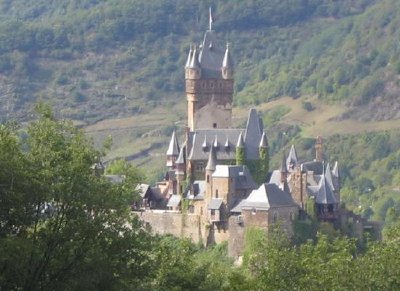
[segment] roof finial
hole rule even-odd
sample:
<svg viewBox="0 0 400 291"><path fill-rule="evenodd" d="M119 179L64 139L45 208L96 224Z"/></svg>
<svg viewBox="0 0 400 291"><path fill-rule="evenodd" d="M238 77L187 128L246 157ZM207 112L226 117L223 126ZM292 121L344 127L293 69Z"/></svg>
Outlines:
<svg viewBox="0 0 400 291"><path fill-rule="evenodd" d="M210 5L209 10L209 30L212 30L213 19L212 14L212 9Z"/></svg>

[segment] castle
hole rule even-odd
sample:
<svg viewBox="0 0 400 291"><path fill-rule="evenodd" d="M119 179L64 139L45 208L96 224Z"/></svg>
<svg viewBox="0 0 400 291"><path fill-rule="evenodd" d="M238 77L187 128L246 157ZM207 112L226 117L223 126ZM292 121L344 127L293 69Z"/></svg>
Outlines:
<svg viewBox="0 0 400 291"><path fill-rule="evenodd" d="M135 205L135 209L142 220L150 224L155 232L190 238L195 242L200 242L206 245L228 241L229 255L239 257L244 247L244 236L247 228L258 227L268 233L272 225L279 225L289 236L293 234L292 223L297 217L307 215L307 209L313 209L319 220L345 224L351 218L362 233L366 222L357 216L340 208L340 181L338 163L331 169L330 164L325 162L322 137L318 137L315 145L316 155L313 161L303 162L299 161L294 145L287 156L283 156L280 169L269 172L269 162L268 140L262 122L254 108L249 111L246 127L240 129L232 128L232 110L234 79L234 70L229 45L221 44L210 22L210 27L205 33L202 43L190 47L185 68L185 82L187 105L187 128L183 144L179 144L177 134L173 132L166 154L166 172L164 181L159 182L153 187L143 184L137 186L143 201Z"/></svg>

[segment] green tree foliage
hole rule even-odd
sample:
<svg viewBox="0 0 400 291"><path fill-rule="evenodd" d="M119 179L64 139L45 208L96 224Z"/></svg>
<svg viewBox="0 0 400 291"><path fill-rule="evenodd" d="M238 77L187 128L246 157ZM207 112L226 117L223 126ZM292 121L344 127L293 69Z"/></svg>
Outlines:
<svg viewBox="0 0 400 291"><path fill-rule="evenodd" d="M56 120L48 107L41 106L39 119L28 126L26 139L20 139L15 129L10 126L0 126L0 188L1 194L0 221L1 225L0 240L0 285L2 289L28 289L32 290L55 289L113 289L120 290L141 282L149 273L151 264L149 253L152 241L135 217L131 215L128 202L132 194L132 190L110 184L106 179L92 175L90 167L97 159L99 152L93 149L90 142L81 131L74 128L70 123Z"/></svg>
<svg viewBox="0 0 400 291"><path fill-rule="evenodd" d="M245 148L243 147L237 147L236 150L236 165L245 165L246 160L245 155Z"/></svg>

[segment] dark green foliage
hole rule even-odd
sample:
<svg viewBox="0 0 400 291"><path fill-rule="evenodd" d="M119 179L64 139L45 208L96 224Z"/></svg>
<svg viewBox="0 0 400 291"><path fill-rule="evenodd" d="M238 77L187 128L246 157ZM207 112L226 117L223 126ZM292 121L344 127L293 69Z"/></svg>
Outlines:
<svg viewBox="0 0 400 291"><path fill-rule="evenodd" d="M245 152L245 148L243 147L237 147L236 150L236 165L245 165L246 163Z"/></svg>

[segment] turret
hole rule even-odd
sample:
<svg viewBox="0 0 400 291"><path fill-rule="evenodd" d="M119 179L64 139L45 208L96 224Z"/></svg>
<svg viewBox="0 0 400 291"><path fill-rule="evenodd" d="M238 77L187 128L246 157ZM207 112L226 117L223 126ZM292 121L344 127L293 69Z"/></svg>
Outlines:
<svg viewBox="0 0 400 291"><path fill-rule="evenodd" d="M236 146L236 165L244 165L245 163L246 156L245 155L245 148L243 139L242 132L241 132L238 139Z"/></svg>
<svg viewBox="0 0 400 291"><path fill-rule="evenodd" d="M223 79L227 79L228 80L233 79L233 74L234 74L233 70L233 66L230 54L229 48L229 44L227 44L226 49L223 60L222 67L222 75Z"/></svg>
<svg viewBox="0 0 400 291"><path fill-rule="evenodd" d="M189 67L190 67L193 56L193 47L191 44L190 47L186 63L185 64L185 77L186 79L190 79L190 72Z"/></svg>
<svg viewBox="0 0 400 291"><path fill-rule="evenodd" d="M258 169L259 175L255 175L259 177L259 178L257 182L261 182L262 183L266 181L269 170L269 156L268 143L265 131L264 131L261 138L259 145L259 163L260 167Z"/></svg>
<svg viewBox="0 0 400 291"><path fill-rule="evenodd" d="M195 46L193 51L192 54L189 65L185 70L186 79L201 79L201 69L199 61L199 49Z"/></svg>
<svg viewBox="0 0 400 291"><path fill-rule="evenodd" d="M180 151L179 155L176 161L175 160L176 169L175 173L177 181L177 194L182 195L184 190L183 187L183 182L185 178L185 160L184 158L185 146L183 146Z"/></svg>
<svg viewBox="0 0 400 291"><path fill-rule="evenodd" d="M180 151L178 143L175 132L174 130L169 144L169 146L166 154L167 156L167 161L166 166L172 169L175 168L175 162L178 156Z"/></svg>
<svg viewBox="0 0 400 291"><path fill-rule="evenodd" d="M297 165L298 162L297 157L296 149L295 149L294 145L292 145L288 156L286 162L287 166L289 170L293 170Z"/></svg>
<svg viewBox="0 0 400 291"><path fill-rule="evenodd" d="M209 156L205 171L206 184L207 190L207 194L206 194L209 199L211 199L212 187L212 175L214 172L216 168L217 163L217 159L215 151L215 149L212 145L210 148Z"/></svg>

